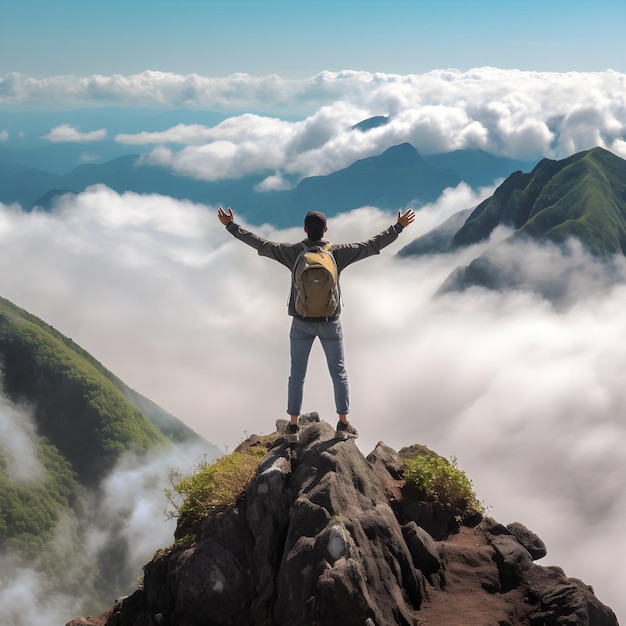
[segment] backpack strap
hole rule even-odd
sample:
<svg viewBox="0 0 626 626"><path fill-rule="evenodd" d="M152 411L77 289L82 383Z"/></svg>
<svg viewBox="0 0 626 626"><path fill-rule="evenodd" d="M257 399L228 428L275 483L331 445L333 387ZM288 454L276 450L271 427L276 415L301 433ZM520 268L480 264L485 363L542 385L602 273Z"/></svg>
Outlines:
<svg viewBox="0 0 626 626"><path fill-rule="evenodd" d="M304 251L309 250L318 247L326 251L330 251L330 248L331 250L333 244L329 242L325 243L323 246L313 245L307 245L306 241L301 241L300 244L303 248Z"/></svg>

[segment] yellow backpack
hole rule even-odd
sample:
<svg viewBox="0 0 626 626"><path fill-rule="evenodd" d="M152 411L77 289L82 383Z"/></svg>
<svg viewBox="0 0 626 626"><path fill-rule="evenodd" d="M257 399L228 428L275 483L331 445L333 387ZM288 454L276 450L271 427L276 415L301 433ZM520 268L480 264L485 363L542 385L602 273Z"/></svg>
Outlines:
<svg viewBox="0 0 626 626"><path fill-rule="evenodd" d="M330 251L332 244L328 243L323 246L317 245L310 248L305 248L297 257L293 270L294 303L297 314L306 318L327 318L333 315L339 306L340 298L338 279L338 270L334 257Z"/></svg>

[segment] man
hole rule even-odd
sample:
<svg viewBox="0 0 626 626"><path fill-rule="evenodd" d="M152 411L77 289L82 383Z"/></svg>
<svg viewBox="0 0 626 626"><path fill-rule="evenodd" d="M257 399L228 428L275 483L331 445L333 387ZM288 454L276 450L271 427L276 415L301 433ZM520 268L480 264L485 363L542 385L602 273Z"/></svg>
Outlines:
<svg viewBox="0 0 626 626"><path fill-rule="evenodd" d="M349 404L348 380L344 362L343 335L340 321L341 303L329 316L314 318L301 316L296 312L294 280L292 286L287 312L293 318L290 333L291 368L288 383L288 397L287 410L291 420L287 428L287 439L291 442L298 442L298 419L301 410L304 382L311 347L316 337L320 339L326 358L333 385L336 409L338 415L337 436L344 439L359 437L356 429L348 422ZM378 235L362 243L328 244L322 239L327 230L326 216L322 212L312 211L305 216L304 227L307 237L304 241L296 243L278 243L266 240L236 225L231 207L226 213L220 205L218 209L218 219L234 237L257 250L258 254L279 262L292 271L298 257L303 250L317 246L327 246L334 258L339 274L350 264L376 254L396 240L400 232L415 220L415 212L411 209L398 212L397 222Z"/></svg>

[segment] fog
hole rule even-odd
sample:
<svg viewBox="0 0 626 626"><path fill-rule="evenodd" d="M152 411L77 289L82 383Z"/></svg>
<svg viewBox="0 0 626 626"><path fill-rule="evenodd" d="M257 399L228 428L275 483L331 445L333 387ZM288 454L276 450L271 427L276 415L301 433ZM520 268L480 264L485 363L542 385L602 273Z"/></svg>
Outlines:
<svg viewBox="0 0 626 626"><path fill-rule="evenodd" d="M168 514L172 507L165 497L164 488L170 486L168 476L170 468L189 473L204 456L204 452L198 445L147 458L137 458L132 455L124 456L96 492L78 492L77 515L65 513L57 524L54 542L35 559L29 560L10 551L0 555L0 624L15 626L41 626L60 625L77 616L99 614L111 606L117 597L130 594L141 584L142 566L152 558L156 550L170 545L174 539L175 519ZM11 476L15 479L34 481L44 478L43 470L36 476ZM20 445L19 437L9 441Z"/></svg>
<svg viewBox="0 0 626 626"><path fill-rule="evenodd" d="M23 626L39 626L62 625L74 616L78 616L81 610L81 598L64 593L50 593L48 582L44 575L31 567L20 565L17 560L5 555L0 555L0 568L2 575L0 582L0 623L8 625Z"/></svg>
<svg viewBox="0 0 626 626"><path fill-rule="evenodd" d="M356 443L367 455L380 440L396 449L414 443L423 443L447 458L455 456L493 517L504 523L521 521L547 542L548 554L541 564L557 564L594 587L599 598L625 619L626 569L614 555L626 552L622 527L625 514L626 389L621 378L626 366L626 286L605 276L604 269L574 245L565 253L549 247L508 245L497 254L526 266L527 290L498 293L477 289L435 296L452 269L468 263L490 246L489 242L456 254L400 260L393 255L402 247L456 211L473 206L493 190L472 191L463 185L418 212L417 222L379 256L347 268L342 277L346 358L351 390L351 419L361 434ZM0 271L3 295L71 337L129 385L170 411L211 442L231 451L247 434L273 432L275 419L286 417L289 319L286 312L289 272L232 238L216 219L216 209L156 196L121 195L99 185L77 196L63 196L53 213L22 213L18 207L0 207ZM388 227L396 218L371 206L329 220L329 241L362 241ZM322 419L335 423L331 385L320 347L315 345L310 362L303 411L319 410ZM531 284L560 281L568 267L571 275L559 304L544 298ZM270 239L295 241L303 236L301 228L279 231L265 225L256 231ZM150 519L136 499L130 525L118 531L130 537ZM119 474L109 486L138 483ZM616 260L610 276L623 276L623 263ZM94 531L93 546L102 541Z"/></svg>
<svg viewBox="0 0 626 626"><path fill-rule="evenodd" d="M0 456L5 461L7 474L11 479L19 482L36 479L40 477L42 469L38 458L34 440L36 429L30 410L26 407L18 407L8 401L2 394L2 376L0 372Z"/></svg>

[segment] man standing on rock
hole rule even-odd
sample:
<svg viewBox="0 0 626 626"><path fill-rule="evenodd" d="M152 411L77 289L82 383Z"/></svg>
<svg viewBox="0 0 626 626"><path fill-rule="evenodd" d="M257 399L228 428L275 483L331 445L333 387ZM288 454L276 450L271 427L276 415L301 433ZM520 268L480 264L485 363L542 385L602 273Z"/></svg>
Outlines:
<svg viewBox="0 0 626 626"><path fill-rule="evenodd" d="M339 420L337 426L337 437L344 439L359 437L356 429L348 422L349 404L348 380L344 362L343 335L340 320L341 305L340 298L332 299L330 307L324 315L310 316L300 305L299 284L296 283L294 267L301 264L301 257L312 249L318 258L331 256L338 288L338 278L342 270L351 264L376 254L396 240L399 234L415 220L415 213L411 208L404 212L398 211L397 222L381 233L362 243L329 244L323 238L327 230L327 218L322 212L312 211L305 216L304 227L307 238L297 243L278 243L266 240L242 228L235 223L232 208L227 212L220 206L218 210L218 219L234 237L257 250L258 254L272 259L286 266L292 273L292 284L287 313L293 318L290 333L291 368L288 383L288 396L287 409L290 419L286 434L289 442L298 442L298 419L301 410L304 383L310 351L316 336L320 339L326 358L333 385L336 408Z"/></svg>

